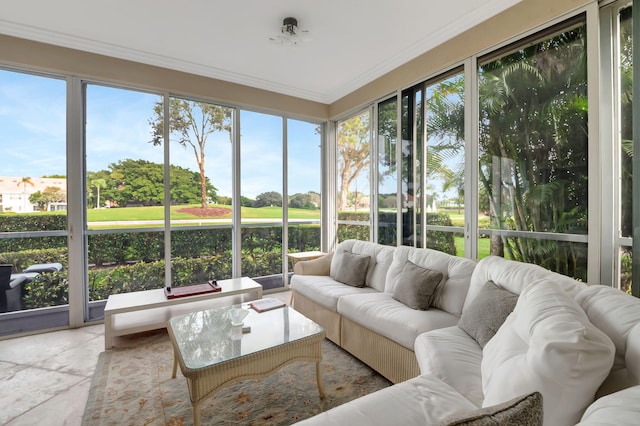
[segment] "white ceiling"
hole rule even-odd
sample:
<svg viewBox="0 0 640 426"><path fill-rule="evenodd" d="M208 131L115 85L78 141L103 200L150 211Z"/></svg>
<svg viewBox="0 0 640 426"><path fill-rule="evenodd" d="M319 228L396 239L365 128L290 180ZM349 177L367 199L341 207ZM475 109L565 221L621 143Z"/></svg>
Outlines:
<svg viewBox="0 0 640 426"><path fill-rule="evenodd" d="M96 2L89 0L22 0L3 3L0 15L0 33L216 78L324 103L330 103L507 8L521 0L262 0L113 0ZM283 18L289 16L297 18L300 27L309 29L312 40L297 46L279 46L269 41L269 37L279 34Z"/></svg>

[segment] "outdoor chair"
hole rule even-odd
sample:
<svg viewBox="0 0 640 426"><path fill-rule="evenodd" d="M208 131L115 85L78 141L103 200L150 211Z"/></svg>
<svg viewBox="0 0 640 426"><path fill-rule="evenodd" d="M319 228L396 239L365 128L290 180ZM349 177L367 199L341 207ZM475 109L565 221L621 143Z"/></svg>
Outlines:
<svg viewBox="0 0 640 426"><path fill-rule="evenodd" d="M0 313L22 310L22 299L23 285L31 280L27 276L13 275L11 273L13 267L9 264L0 264Z"/></svg>

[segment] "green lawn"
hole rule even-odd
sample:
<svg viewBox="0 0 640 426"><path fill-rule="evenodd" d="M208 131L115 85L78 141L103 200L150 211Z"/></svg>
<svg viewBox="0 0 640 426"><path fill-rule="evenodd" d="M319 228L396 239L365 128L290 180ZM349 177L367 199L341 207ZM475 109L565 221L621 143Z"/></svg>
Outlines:
<svg viewBox="0 0 640 426"><path fill-rule="evenodd" d="M478 241L478 259L481 259L490 255L490 238L479 238ZM456 253L459 257L464 255L464 237L454 237L455 244L456 248Z"/></svg>
<svg viewBox="0 0 640 426"><path fill-rule="evenodd" d="M87 213L88 222L125 221L163 220L164 216L164 206L152 206L150 207L138 207L99 209L89 209ZM282 218L282 211L281 207L264 207L260 208L242 207L242 218ZM288 210L290 218L299 219L320 219L320 210L312 210L291 208ZM189 207L200 207L196 205L190 206L180 205L180 206L170 206L171 216L172 219L199 219L200 217L190 214L177 211ZM228 213L222 216L215 217L231 219L231 206L223 205L212 205L209 207L217 207L227 209Z"/></svg>

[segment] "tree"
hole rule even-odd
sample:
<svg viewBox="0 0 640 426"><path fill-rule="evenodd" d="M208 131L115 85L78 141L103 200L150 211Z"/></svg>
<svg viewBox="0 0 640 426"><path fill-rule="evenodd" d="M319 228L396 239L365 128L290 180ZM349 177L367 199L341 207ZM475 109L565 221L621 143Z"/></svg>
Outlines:
<svg viewBox="0 0 640 426"><path fill-rule="evenodd" d="M104 179L92 179L91 182L91 186L95 187L97 191L97 195L96 208L100 209L100 189L106 187L106 180Z"/></svg>
<svg viewBox="0 0 640 426"><path fill-rule="evenodd" d="M49 210L49 205L52 203L64 202L66 199L65 195L61 188L53 186L49 186L51 187L47 187L42 191L38 191L34 193L29 196L29 200L32 204L36 204L40 210L47 211Z"/></svg>
<svg viewBox="0 0 640 426"><path fill-rule="evenodd" d="M293 208L310 209L317 209L319 206L319 194L310 191L305 194L297 193L289 197L289 207Z"/></svg>
<svg viewBox="0 0 640 426"><path fill-rule="evenodd" d="M253 207L257 207L257 208L261 207L270 206L282 206L282 196L279 192L271 191L270 192L260 193L256 198L255 202L253 203Z"/></svg>
<svg viewBox="0 0 640 426"><path fill-rule="evenodd" d="M26 189L27 185L34 186L33 182L31 177L22 177L20 182L18 183L18 187L22 185L23 187L23 211L27 212L26 211L26 204L27 200L26 193Z"/></svg>
<svg viewBox="0 0 640 426"><path fill-rule="evenodd" d="M244 196L241 196L241 206L244 207L253 207L255 200L249 198Z"/></svg>
<svg viewBox="0 0 640 426"><path fill-rule="evenodd" d="M126 159L109 165L109 171L91 172L87 175L96 176L107 176L105 189L101 193L122 207L129 205L162 205L164 201L164 165L141 160ZM200 174L186 169L171 165L170 170L171 183L170 188L170 199L172 204L196 204L201 201L200 182ZM216 188L205 178L206 200L216 200Z"/></svg>
<svg viewBox="0 0 640 426"><path fill-rule="evenodd" d="M578 27L527 47L483 65L480 71L480 168L479 179L489 198L492 225L499 229L557 233L585 233L587 229L587 203L588 199L587 170L587 110L586 39L583 27ZM580 245L532 238L499 237L492 239L492 254L507 255L511 258L541 265L558 272L586 280L586 254Z"/></svg>
<svg viewBox="0 0 640 426"><path fill-rule="evenodd" d="M231 139L231 109L206 103L191 101L175 98L170 98L170 139L177 138L177 142L186 149L190 148L193 152L200 173L201 207L207 208L207 181L205 171L205 150L208 137L213 133L218 132L228 133ZM154 107L154 117L148 121L152 127L152 143L157 146L162 144L164 137L164 106L163 102L157 102Z"/></svg>
<svg viewBox="0 0 640 426"><path fill-rule="evenodd" d="M337 130L338 171L339 187L338 211L344 211L347 205L347 197L350 186L358 177L361 171L367 167L370 163L370 120L369 113L367 112L340 123Z"/></svg>

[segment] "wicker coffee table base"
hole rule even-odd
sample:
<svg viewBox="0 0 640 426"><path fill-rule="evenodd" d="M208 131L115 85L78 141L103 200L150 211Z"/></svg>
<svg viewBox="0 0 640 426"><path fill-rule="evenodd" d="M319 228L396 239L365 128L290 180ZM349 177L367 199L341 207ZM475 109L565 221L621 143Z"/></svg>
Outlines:
<svg viewBox="0 0 640 426"><path fill-rule="evenodd" d="M316 378L320 399L325 397L322 383L320 363L322 359L321 343L324 338L324 332L312 336L283 344L279 346L236 358L225 362L194 370L185 368L175 346L174 347L174 362L172 374L172 378L176 378L178 362L180 363L181 371L186 378L193 409L194 425L200 425L199 404L223 387L248 379L261 378L266 377L287 364L298 361L316 361Z"/></svg>

